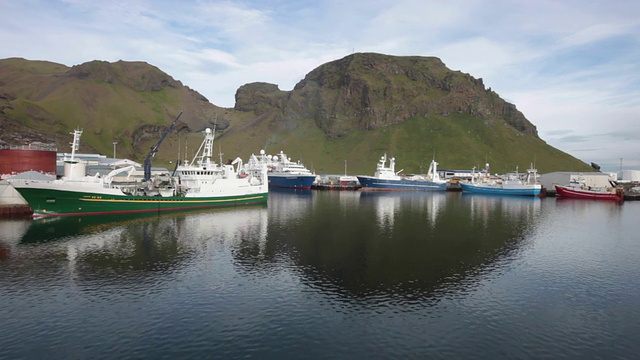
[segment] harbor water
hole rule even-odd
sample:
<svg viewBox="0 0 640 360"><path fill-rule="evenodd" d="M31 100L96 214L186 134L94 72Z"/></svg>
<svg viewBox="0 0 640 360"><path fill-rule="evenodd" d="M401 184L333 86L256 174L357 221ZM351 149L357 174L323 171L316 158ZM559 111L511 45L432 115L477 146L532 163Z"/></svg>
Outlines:
<svg viewBox="0 0 640 360"><path fill-rule="evenodd" d="M640 351L640 239L636 222L640 217L640 202L624 203L554 198L499 197L456 193L376 193L353 191L270 191L268 205L163 215L26 219L0 218L0 359L228 359L247 358L268 359L405 358L426 359L635 359Z"/></svg>

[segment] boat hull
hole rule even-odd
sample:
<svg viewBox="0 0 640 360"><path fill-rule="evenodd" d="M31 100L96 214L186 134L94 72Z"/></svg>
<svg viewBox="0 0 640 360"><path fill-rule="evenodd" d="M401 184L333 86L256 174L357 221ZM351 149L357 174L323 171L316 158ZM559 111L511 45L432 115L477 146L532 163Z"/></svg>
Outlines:
<svg viewBox="0 0 640 360"><path fill-rule="evenodd" d="M18 192L22 195L32 208L34 217L45 216L68 216L114 214L174 211L234 206L266 203L268 196L268 192L260 192L242 195L206 197L189 197L173 196L169 197L151 196L137 196L106 194L91 192L80 192L56 189L45 189L33 187L17 187Z"/></svg>
<svg viewBox="0 0 640 360"><path fill-rule="evenodd" d="M369 176L357 176L358 179L361 185L361 190L368 191L446 191L446 182L436 182L428 181L408 180L404 179L400 180L382 179Z"/></svg>
<svg viewBox="0 0 640 360"><path fill-rule="evenodd" d="M292 188L297 189L310 190L312 185L316 178L316 175L282 175L268 174L268 182L270 188Z"/></svg>
<svg viewBox="0 0 640 360"><path fill-rule="evenodd" d="M460 183L463 192L479 194L498 195L521 196L536 196L540 194L541 190L541 185L524 185L521 187L503 188L505 187L494 187L484 186L476 184L464 183Z"/></svg>
<svg viewBox="0 0 640 360"><path fill-rule="evenodd" d="M571 198L575 198L597 200L615 200L619 201L624 199L623 194L617 191L615 193L611 192L592 191L583 189L577 189L565 186L555 185L556 190L556 194L563 197Z"/></svg>
<svg viewBox="0 0 640 360"><path fill-rule="evenodd" d="M316 185L312 185L312 189L319 190L339 190L337 191L344 190L355 191L360 189L361 187L359 184L357 185L331 184L314 184Z"/></svg>

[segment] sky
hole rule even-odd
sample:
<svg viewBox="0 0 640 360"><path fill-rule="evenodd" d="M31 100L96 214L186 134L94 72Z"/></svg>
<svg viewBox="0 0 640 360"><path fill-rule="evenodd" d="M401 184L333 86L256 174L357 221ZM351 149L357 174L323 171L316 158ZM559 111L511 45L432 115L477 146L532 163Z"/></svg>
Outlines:
<svg viewBox="0 0 640 360"><path fill-rule="evenodd" d="M454 0L450 1L412 0L343 0L339 1L307 0L199 1L179 0L0 0L0 59L14 57L55 62L71 66L94 60L147 62L200 93L216 106L233 107L236 89L248 82L265 82L276 84L282 90L289 91L312 70L321 65L356 52L373 52L398 56L431 56L440 58L448 67L482 79L485 85L513 104L537 127L539 136L550 145L588 163L596 162L604 172L640 168L640 0Z"/></svg>

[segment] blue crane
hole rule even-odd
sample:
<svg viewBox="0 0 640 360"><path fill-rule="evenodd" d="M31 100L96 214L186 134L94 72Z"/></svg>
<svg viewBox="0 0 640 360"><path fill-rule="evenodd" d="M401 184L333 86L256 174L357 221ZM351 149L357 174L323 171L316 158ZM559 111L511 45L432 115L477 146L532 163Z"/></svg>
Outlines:
<svg viewBox="0 0 640 360"><path fill-rule="evenodd" d="M144 180L148 182L151 178L151 158L154 157L160 145L168 134L172 129L182 114L182 110L163 134L155 145L151 149L144 161Z"/></svg>

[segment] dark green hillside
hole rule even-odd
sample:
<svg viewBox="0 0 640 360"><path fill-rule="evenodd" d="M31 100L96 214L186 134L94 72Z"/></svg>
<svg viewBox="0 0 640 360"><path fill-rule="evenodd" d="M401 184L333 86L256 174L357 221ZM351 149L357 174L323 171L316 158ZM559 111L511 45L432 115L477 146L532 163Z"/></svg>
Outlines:
<svg viewBox="0 0 640 360"><path fill-rule="evenodd" d="M0 84L2 88L0 95L0 114L3 130L0 139L3 143L17 145L34 142L52 143L58 146L59 151L69 152L70 132L75 128L82 128L81 151L113 154L113 141L118 142L117 151L120 156L140 161L145 157L150 147L180 111L186 111L175 131L175 135L205 129L217 116L221 128L228 127L228 122L224 117L224 110L211 104L201 95L183 85L158 69L145 63L107 62L95 61L75 66L71 68L58 64L20 59L0 60Z"/></svg>
<svg viewBox="0 0 640 360"><path fill-rule="evenodd" d="M263 83L248 84L240 88L236 95L236 109L253 112L255 116L249 121L250 125L233 126L219 139L226 153L240 153L243 157L260 149L246 149L256 145L273 155L283 149L294 159L300 159L320 173L343 172L346 159L349 173L372 174L379 157L384 153L397 157L397 164L407 172L425 172L434 154L441 167L467 169L490 162L493 171L501 172L526 169L533 161L540 171L571 170L592 171L587 164L548 145L538 137L536 129L514 105L506 102L490 89L485 89L482 80L448 68L437 58L415 57L399 57L366 53L351 55L314 69L288 94L279 90L277 86Z"/></svg>
<svg viewBox="0 0 640 360"><path fill-rule="evenodd" d="M315 126L301 125L287 133L271 133L267 136L260 136L267 132L256 131L246 145L261 144L253 148L238 145L246 137L242 135L225 135L217 140L216 150L220 146L225 154L240 153L245 160L251 152L258 153L259 149L264 149L271 155L283 150L294 160L301 160L309 167L320 173L344 173L344 160L347 160L348 174L373 174L379 157L386 153L397 158L397 170L404 169L404 173L422 173L427 171L430 161L435 156L440 168L461 169L482 168L487 160L491 165L492 171L500 173L515 171L516 167L522 172L534 162L539 171L546 172L556 169L587 171L591 169L571 156L547 145L544 141L530 135L524 135L503 124L497 124L488 128L471 116L458 114L447 116L435 116L431 118L412 118L402 123L369 131L355 131L332 141L326 141L324 134Z"/></svg>
<svg viewBox="0 0 640 360"><path fill-rule="evenodd" d="M407 173L425 172L434 155L441 168L468 169L489 162L493 172L522 171L534 162L540 172L563 170L592 171L587 164L548 145L538 137L536 127L515 107L471 75L449 69L436 57L400 57L360 52L323 65L311 71L290 91L280 91L277 85L257 82L244 85L237 90L235 108L221 108L212 104L200 94L153 66L142 62L115 62L93 61L71 67L48 62L12 58L0 60L0 144L18 145L38 142L57 145L60 151L69 152L70 133L75 127L84 129L80 151L113 155L113 141L118 142L116 155L142 162L149 150L180 111L184 112L172 133L166 138L154 160L154 165L172 167L178 156L190 158L202 141L202 131L216 123L216 151L224 152L223 161L239 156L244 159L263 148L272 155L284 151L295 160L301 160L318 173L343 173L346 159L349 174L373 174L378 158L384 153L397 158L397 167Z"/></svg>

